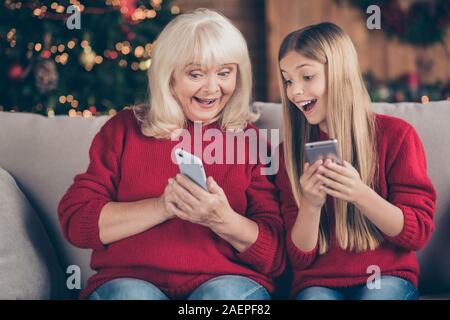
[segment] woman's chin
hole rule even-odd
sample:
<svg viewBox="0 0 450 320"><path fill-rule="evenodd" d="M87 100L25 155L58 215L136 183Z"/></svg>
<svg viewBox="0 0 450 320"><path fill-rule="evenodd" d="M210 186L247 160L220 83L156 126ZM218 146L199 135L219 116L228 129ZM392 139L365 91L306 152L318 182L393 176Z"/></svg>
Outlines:
<svg viewBox="0 0 450 320"><path fill-rule="evenodd" d="M201 122L208 123L215 119L217 119L216 118L220 111L215 108L210 109L212 110L203 110L205 109L200 110L196 110L186 115L189 120L195 122Z"/></svg>
<svg viewBox="0 0 450 320"><path fill-rule="evenodd" d="M212 112L201 112L203 113L198 113L190 115L187 116L188 119L193 122L197 122L208 123L215 119L217 114L218 113Z"/></svg>

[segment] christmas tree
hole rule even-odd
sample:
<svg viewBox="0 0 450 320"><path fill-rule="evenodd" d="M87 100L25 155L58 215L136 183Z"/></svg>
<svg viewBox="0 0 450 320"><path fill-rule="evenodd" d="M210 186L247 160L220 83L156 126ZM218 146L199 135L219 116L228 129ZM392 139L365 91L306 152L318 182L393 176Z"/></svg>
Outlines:
<svg viewBox="0 0 450 320"><path fill-rule="evenodd" d="M179 12L179 8L171 5L169 1L158 0L144 1L135 0L39 1L19 1L5 0L0 7L0 110L38 113L51 116L55 114L77 115L112 113L134 103L144 102L147 94L147 85L146 72L151 62L152 43L165 25Z"/></svg>

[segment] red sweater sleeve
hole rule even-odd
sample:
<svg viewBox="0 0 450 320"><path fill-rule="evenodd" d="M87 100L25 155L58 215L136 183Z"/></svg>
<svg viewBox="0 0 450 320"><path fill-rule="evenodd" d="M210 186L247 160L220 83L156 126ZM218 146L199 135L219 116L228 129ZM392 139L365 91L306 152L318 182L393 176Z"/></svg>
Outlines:
<svg viewBox="0 0 450 320"><path fill-rule="evenodd" d="M281 213L286 229L286 246L288 255L291 265L294 270L302 270L308 268L314 261L318 253L318 246L309 252L305 252L301 250L293 243L291 235L293 226L296 220L299 210L294 198L285 166L283 149L281 144L279 151L275 154L279 154L280 162L280 169L276 177L276 184L280 191L280 207Z"/></svg>
<svg viewBox="0 0 450 320"><path fill-rule="evenodd" d="M251 181L246 193L248 201L246 216L257 223L259 230L257 241L245 251L241 253L236 254L239 259L244 262L254 266L257 271L271 277L277 277L282 273L285 267L285 256L283 236L283 224L279 210L277 190L270 176L261 174L261 170L264 166L260 163L253 167Z"/></svg>
<svg viewBox="0 0 450 320"><path fill-rule="evenodd" d="M104 247L99 237L99 231L98 222L101 210L106 203L116 200L116 189L119 179L119 160L122 149L125 132L125 127L123 123L124 112L123 111L107 121L94 138L89 151L90 162L86 173L76 175L73 183L62 198L58 206L58 215L63 233L67 240L75 246L82 248L101 249Z"/></svg>
<svg viewBox="0 0 450 320"><path fill-rule="evenodd" d="M385 239L395 244L408 250L421 250L429 239L434 228L434 222L433 222L436 200L436 193L431 181L427 175L427 167L425 153L421 140L413 127L410 127L405 134L399 147L397 152L393 150L394 157L391 165L386 174L388 189L388 201L401 209L404 215L404 225L400 234L394 237L390 237L385 234Z"/></svg>

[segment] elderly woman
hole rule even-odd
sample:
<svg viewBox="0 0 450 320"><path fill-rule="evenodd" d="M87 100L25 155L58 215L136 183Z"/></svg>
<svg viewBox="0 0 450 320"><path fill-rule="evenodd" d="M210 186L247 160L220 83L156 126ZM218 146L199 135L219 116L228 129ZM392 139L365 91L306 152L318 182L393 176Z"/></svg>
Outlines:
<svg viewBox="0 0 450 320"><path fill-rule="evenodd" d="M90 278L87 286L80 295L82 299L269 299L274 287L273 278L279 275L284 269L283 230L275 186L263 172L264 166L261 161L249 161L254 155L249 141L245 140L245 149L228 144L227 133L258 131L250 122L256 117L250 110L251 84L251 67L246 43L240 32L223 16L210 10L201 9L177 17L167 25L156 41L149 73L150 105L122 111L106 122L94 139L90 149L90 163L86 172L77 176L58 206L58 213L64 235L74 246L93 249L91 267L98 272ZM218 142L203 138L210 129L226 142L214 157L225 159L230 152L245 159L244 163L233 161L204 161L208 191L201 188L186 176L180 174L177 164L172 161L172 153L179 143L176 137L183 130L195 138L186 143L192 154L197 144L204 150ZM200 137L193 132L201 125Z"/></svg>

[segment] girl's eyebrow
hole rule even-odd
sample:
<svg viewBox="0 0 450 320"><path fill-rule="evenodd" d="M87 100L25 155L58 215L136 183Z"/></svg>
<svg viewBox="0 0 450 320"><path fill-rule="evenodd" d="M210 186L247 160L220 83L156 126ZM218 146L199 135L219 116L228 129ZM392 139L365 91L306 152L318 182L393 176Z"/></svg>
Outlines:
<svg viewBox="0 0 450 320"><path fill-rule="evenodd" d="M313 67L311 64L305 63L304 64L296 66L295 69L296 70L297 70L303 67L308 66ZM281 68L281 72L288 72L286 71L282 69Z"/></svg>

